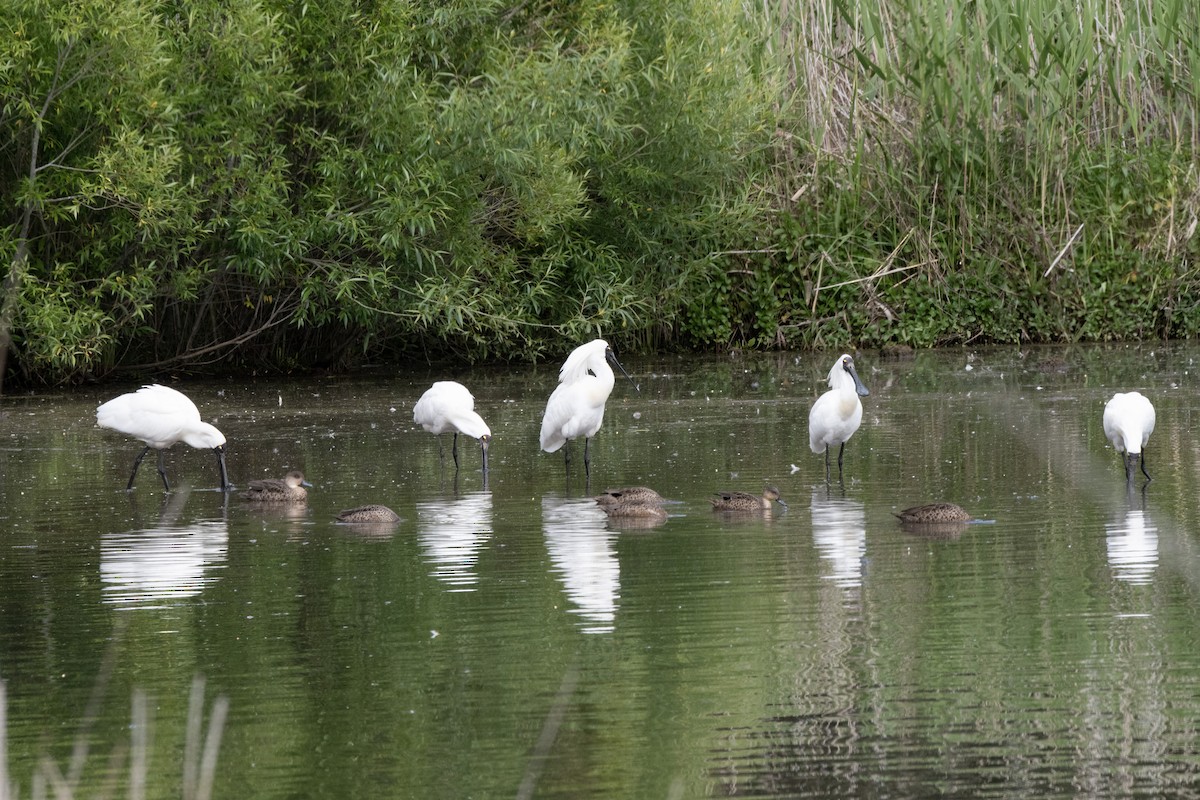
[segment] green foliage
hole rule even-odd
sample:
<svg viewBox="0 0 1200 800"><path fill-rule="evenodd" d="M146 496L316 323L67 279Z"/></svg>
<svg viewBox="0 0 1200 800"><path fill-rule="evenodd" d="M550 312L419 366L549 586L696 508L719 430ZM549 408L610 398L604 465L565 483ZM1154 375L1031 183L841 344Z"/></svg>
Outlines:
<svg viewBox="0 0 1200 800"><path fill-rule="evenodd" d="M73 284L67 281L38 280L28 281L19 306L20 317L23 321L24 357L37 367L50 368L60 365L74 367L96 361L112 343L112 320L97 302L93 292L75 292ZM73 265L62 263L59 267L60 272L69 272Z"/></svg>
<svg viewBox="0 0 1200 800"><path fill-rule="evenodd" d="M732 321L705 330L706 338L727 330L736 344L814 346L903 342L922 346L982 341L1093 340L1194 335L1197 308L1185 298L1196 296L1195 235L1200 203L1196 187L1198 47L1200 11L1193 5L1171 0L1134 8L1085 0L1066 5L1040 0L962 4L909 0L885 7L870 1L832 0L791 9L776 50L793 80L778 158L777 210L769 236L738 240L751 249L767 238L769 257L750 267ZM730 261L709 267L714 286L725 280L717 271L746 272ZM754 297L769 275L774 299Z"/></svg>
<svg viewBox="0 0 1200 800"><path fill-rule="evenodd" d="M7 174L0 178L5 216L0 226L0 251L6 255L3 313L0 317L0 347L8 348L10 328L22 372L55 377L84 373L110 353L117 340L113 322L127 319L104 301L109 292L101 278L154 228L171 192L159 193L174 157L169 143L143 123L159 110L157 84L162 80L167 59L152 15L145 5L97 0L66 4L17 0L0 8L0 149Z"/></svg>
<svg viewBox="0 0 1200 800"><path fill-rule="evenodd" d="M754 348L1187 336L1200 331L1194 237L1200 206L1195 159L1199 10L1179 0L1127 9L1093 0L956 3L833 0L750 9L717 0L513 4L488 0L386 4L198 1L176 9L149 0L15 1L0 8L0 248L8 264L0 332L11 322L15 374L25 381L70 381L116 369L294 369L427 354L462 358L536 358L600 334L625 347Z"/></svg>
<svg viewBox="0 0 1200 800"><path fill-rule="evenodd" d="M712 223L732 204L748 219L748 170L738 158L760 147L769 92L745 78L752 38L740 13L712 0L617 7L607 3L511 5L481 0L387 4L369 12L349 3L194 3L175 11L144 0L57 4L23 0L0 10L0 97L5 118L4 241L16 287L15 356L25 380L67 380L117 367L212 369L212 364L291 368L423 349L469 357L531 357L600 334L636 341L663 335L683 306L681 270L717 245Z"/></svg>

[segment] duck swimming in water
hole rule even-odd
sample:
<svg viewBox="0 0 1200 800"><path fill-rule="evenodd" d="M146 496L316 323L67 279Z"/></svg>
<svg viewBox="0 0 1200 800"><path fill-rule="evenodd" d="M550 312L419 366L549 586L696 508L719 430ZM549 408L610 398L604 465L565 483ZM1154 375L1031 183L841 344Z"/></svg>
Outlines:
<svg viewBox="0 0 1200 800"><path fill-rule="evenodd" d="M311 483L305 480L303 473L298 470L292 470L282 479L271 479L253 480L249 482L247 490L241 493L241 498L248 501L257 502L290 503L307 503L307 492L305 487L311 487Z"/></svg>
<svg viewBox="0 0 1200 800"><path fill-rule="evenodd" d="M634 486L615 489L610 489L594 498L597 504L607 515L611 525L628 528L647 528L656 527L666 521L669 515L663 507L668 501L654 490L643 486Z"/></svg>
<svg viewBox="0 0 1200 800"><path fill-rule="evenodd" d="M910 524L930 524L963 523L971 521L972 517L966 510L956 504L943 502L937 502L908 508L898 512L893 512L895 516L903 522Z"/></svg>
<svg viewBox="0 0 1200 800"><path fill-rule="evenodd" d="M647 506L651 507L662 506L667 502L657 491L644 486L635 486L607 490L602 494L595 497L596 503L606 510L627 507Z"/></svg>
<svg viewBox="0 0 1200 800"><path fill-rule="evenodd" d="M399 522L401 518L396 513L386 506L378 504L370 504L339 512L336 517L338 522L349 523L392 523Z"/></svg>
<svg viewBox="0 0 1200 800"><path fill-rule="evenodd" d="M772 503L776 503L787 509L787 504L782 500L778 489L773 486L766 486L760 496L741 491L727 492L720 492L710 500L714 511L769 511L772 507Z"/></svg>

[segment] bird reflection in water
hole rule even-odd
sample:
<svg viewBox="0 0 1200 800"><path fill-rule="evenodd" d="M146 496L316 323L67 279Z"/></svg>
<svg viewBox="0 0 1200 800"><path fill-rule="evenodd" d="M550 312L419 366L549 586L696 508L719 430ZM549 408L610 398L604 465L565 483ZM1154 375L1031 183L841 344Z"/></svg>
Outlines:
<svg viewBox="0 0 1200 800"><path fill-rule="evenodd" d="M855 588L861 585L863 559L866 551L865 509L862 503L841 497L831 496L824 488L814 490L811 503L811 517L814 543L826 568L822 577L842 588Z"/></svg>
<svg viewBox="0 0 1200 800"><path fill-rule="evenodd" d="M544 535L553 567L574 607L572 613L578 614L582 621L581 630L586 633L608 633L614 630L620 588L618 559L613 545L616 534L606 528L607 516L592 498L569 500L543 495L542 502Z"/></svg>
<svg viewBox="0 0 1200 800"><path fill-rule="evenodd" d="M417 504L418 539L425 558L432 567L432 576L452 587L449 591L473 591L478 579L476 568L480 552L493 535L493 504L491 492L482 491L468 494L455 499L423 501Z"/></svg>
<svg viewBox="0 0 1200 800"><path fill-rule="evenodd" d="M1158 561L1158 530L1144 510L1131 508L1122 516L1106 524L1108 562L1114 576L1119 580L1138 585L1151 584Z"/></svg>
<svg viewBox="0 0 1200 800"><path fill-rule="evenodd" d="M104 602L127 608L168 608L187 598L195 596L216 579L212 571L223 567L227 558L228 526L225 520L203 520L185 524L175 522L187 497L187 490L173 497L156 526L132 531L102 534L100 545L100 575Z"/></svg>

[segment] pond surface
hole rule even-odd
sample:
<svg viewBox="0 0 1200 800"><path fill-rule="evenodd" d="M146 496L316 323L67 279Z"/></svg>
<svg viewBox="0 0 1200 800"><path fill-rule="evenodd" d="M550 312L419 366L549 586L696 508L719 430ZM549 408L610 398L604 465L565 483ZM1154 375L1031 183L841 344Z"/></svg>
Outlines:
<svg viewBox="0 0 1200 800"><path fill-rule="evenodd" d="M149 458L130 493L123 490L140 443L93 426L95 405L135 385L0 399L0 676L6 683L9 775L27 797L44 759L94 797L112 772L117 797L128 796L126 747L146 732L147 797L179 797L187 763L188 700L194 676L203 675L205 725L219 696L229 699L212 792L218 798L583 798L1011 796L1195 796L1200 782L1200 532L1197 346L1163 343L1131 347L921 352L904 361L859 353L858 370L870 390L862 427L846 447L844 482L825 483L823 459L808 450L806 414L837 354L776 354L717 359L625 359L642 391L619 379L593 447L590 489L578 459L538 452L539 419L557 378L557 363L515 369L179 385L227 436L230 479L237 485L300 467L314 485L305 509L261 509L220 493L213 454L178 445L166 454L175 491L165 495ZM434 379L466 382L494 433L486 486L475 440L459 441L462 472L411 419L412 404ZM1137 388L1155 402L1158 424L1145 454L1153 483L1127 493L1121 463L1103 436L1100 412L1111 393ZM667 522L655 528L615 528L587 497L611 486L647 484L673 500ZM903 530L892 512L934 499L959 503L985 522L938 533ZM758 491L769 481L790 505L767 516L716 515L707 500L718 489ZM335 525L337 510L383 502L403 517L393 528ZM131 724L141 692L147 700L149 725Z"/></svg>

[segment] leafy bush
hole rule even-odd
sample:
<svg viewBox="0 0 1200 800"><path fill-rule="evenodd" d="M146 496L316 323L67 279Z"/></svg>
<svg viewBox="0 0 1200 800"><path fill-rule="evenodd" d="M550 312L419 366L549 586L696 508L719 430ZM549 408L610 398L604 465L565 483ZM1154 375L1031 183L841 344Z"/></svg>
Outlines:
<svg viewBox="0 0 1200 800"><path fill-rule="evenodd" d="M337 2L228 4L202 0L177 10L149 0L14 0L0 8L1 251L8 265L0 308L0 356L13 346L12 375L26 382L71 381L116 370L305 369L411 356L534 359L601 334L623 347L761 348L1190 336L1200 330L1195 237L1200 201L1197 177L1198 7L1176 0L1127 8L1098 0L983 2L836 0L743 7L718 0L511 3L425 0L371 8Z"/></svg>

